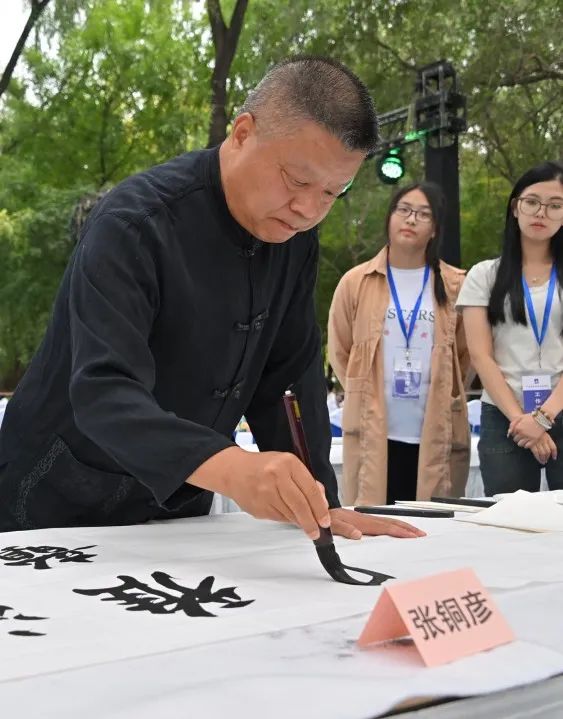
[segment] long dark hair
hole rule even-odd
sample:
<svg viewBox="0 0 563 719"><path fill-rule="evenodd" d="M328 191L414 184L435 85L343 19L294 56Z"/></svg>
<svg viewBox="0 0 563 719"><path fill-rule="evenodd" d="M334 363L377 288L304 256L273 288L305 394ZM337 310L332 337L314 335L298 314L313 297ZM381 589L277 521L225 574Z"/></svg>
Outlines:
<svg viewBox="0 0 563 719"><path fill-rule="evenodd" d="M491 325L506 321L504 306L506 296L508 295L513 321L527 326L522 281L522 257L521 234L517 219L514 215L514 202L527 187L537 183L558 179L563 185L563 163L555 161L550 161L541 164L527 171L516 183L510 195L507 206L502 253L499 262L495 281L492 289L488 307L488 318ZM550 251L556 270L559 287L563 287L563 226L550 240Z"/></svg>
<svg viewBox="0 0 563 719"><path fill-rule="evenodd" d="M434 272L434 294L438 304L442 306L446 304L447 298L440 268L440 248L443 236L445 216L445 196L437 184L427 181L412 183L399 189L392 198L387 213L385 223L386 238L389 245L389 225L393 212L402 198L408 193L414 190L419 190L425 195L432 212L435 232L433 238L428 242L425 252L425 260Z"/></svg>

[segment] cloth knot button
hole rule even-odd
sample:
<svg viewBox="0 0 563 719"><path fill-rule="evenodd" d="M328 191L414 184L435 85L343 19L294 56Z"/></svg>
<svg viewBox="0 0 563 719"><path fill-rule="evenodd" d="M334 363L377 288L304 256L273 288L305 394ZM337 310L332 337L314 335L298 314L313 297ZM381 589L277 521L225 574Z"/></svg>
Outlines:
<svg viewBox="0 0 563 719"><path fill-rule="evenodd" d="M231 392L232 396L235 400L239 400L241 395L241 388L244 383L244 379L238 382L234 385L233 386Z"/></svg>
<svg viewBox="0 0 563 719"><path fill-rule="evenodd" d="M260 331L264 327L265 321L269 316L269 311L267 308L266 310L258 314L253 318L252 322L252 326L254 331Z"/></svg>

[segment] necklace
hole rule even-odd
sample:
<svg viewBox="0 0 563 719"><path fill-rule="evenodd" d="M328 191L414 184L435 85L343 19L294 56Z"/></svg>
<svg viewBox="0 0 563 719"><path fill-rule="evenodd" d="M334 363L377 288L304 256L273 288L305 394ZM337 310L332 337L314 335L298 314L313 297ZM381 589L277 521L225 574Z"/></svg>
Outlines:
<svg viewBox="0 0 563 719"><path fill-rule="evenodd" d="M549 277L551 272L551 266L548 268L546 268L537 275L529 277L529 284L535 284L533 285L545 283Z"/></svg>
<svg viewBox="0 0 563 719"><path fill-rule="evenodd" d="M546 276L538 276L536 277L531 277L530 279L530 283L533 284L537 284L544 283L548 280Z"/></svg>

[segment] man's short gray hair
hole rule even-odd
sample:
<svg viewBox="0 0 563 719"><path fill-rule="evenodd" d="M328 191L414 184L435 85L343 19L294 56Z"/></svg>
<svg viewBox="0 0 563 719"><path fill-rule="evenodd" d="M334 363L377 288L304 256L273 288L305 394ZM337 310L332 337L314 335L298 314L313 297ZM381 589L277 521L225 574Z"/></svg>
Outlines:
<svg viewBox="0 0 563 719"><path fill-rule="evenodd" d="M248 95L238 114L248 112L253 115L259 128L272 133L290 131L302 121L312 121L322 126L338 139L349 150L359 150L368 154L375 150L378 139L377 117L373 101L366 86L354 73L341 63L333 59L315 56L298 56L282 61L274 66Z"/></svg>

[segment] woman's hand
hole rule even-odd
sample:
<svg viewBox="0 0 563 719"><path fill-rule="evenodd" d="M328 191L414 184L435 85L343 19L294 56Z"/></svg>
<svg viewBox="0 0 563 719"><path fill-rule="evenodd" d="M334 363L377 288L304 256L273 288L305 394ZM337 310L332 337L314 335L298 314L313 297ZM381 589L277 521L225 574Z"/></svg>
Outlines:
<svg viewBox="0 0 563 719"><path fill-rule="evenodd" d="M530 449L537 461L543 465L547 463L550 458L554 460L557 458L557 446L549 434L546 431L544 434Z"/></svg>
<svg viewBox="0 0 563 719"><path fill-rule="evenodd" d="M535 420L530 413L522 415L511 422L507 434L508 437L512 437L518 446L525 448L531 448L547 432Z"/></svg>

